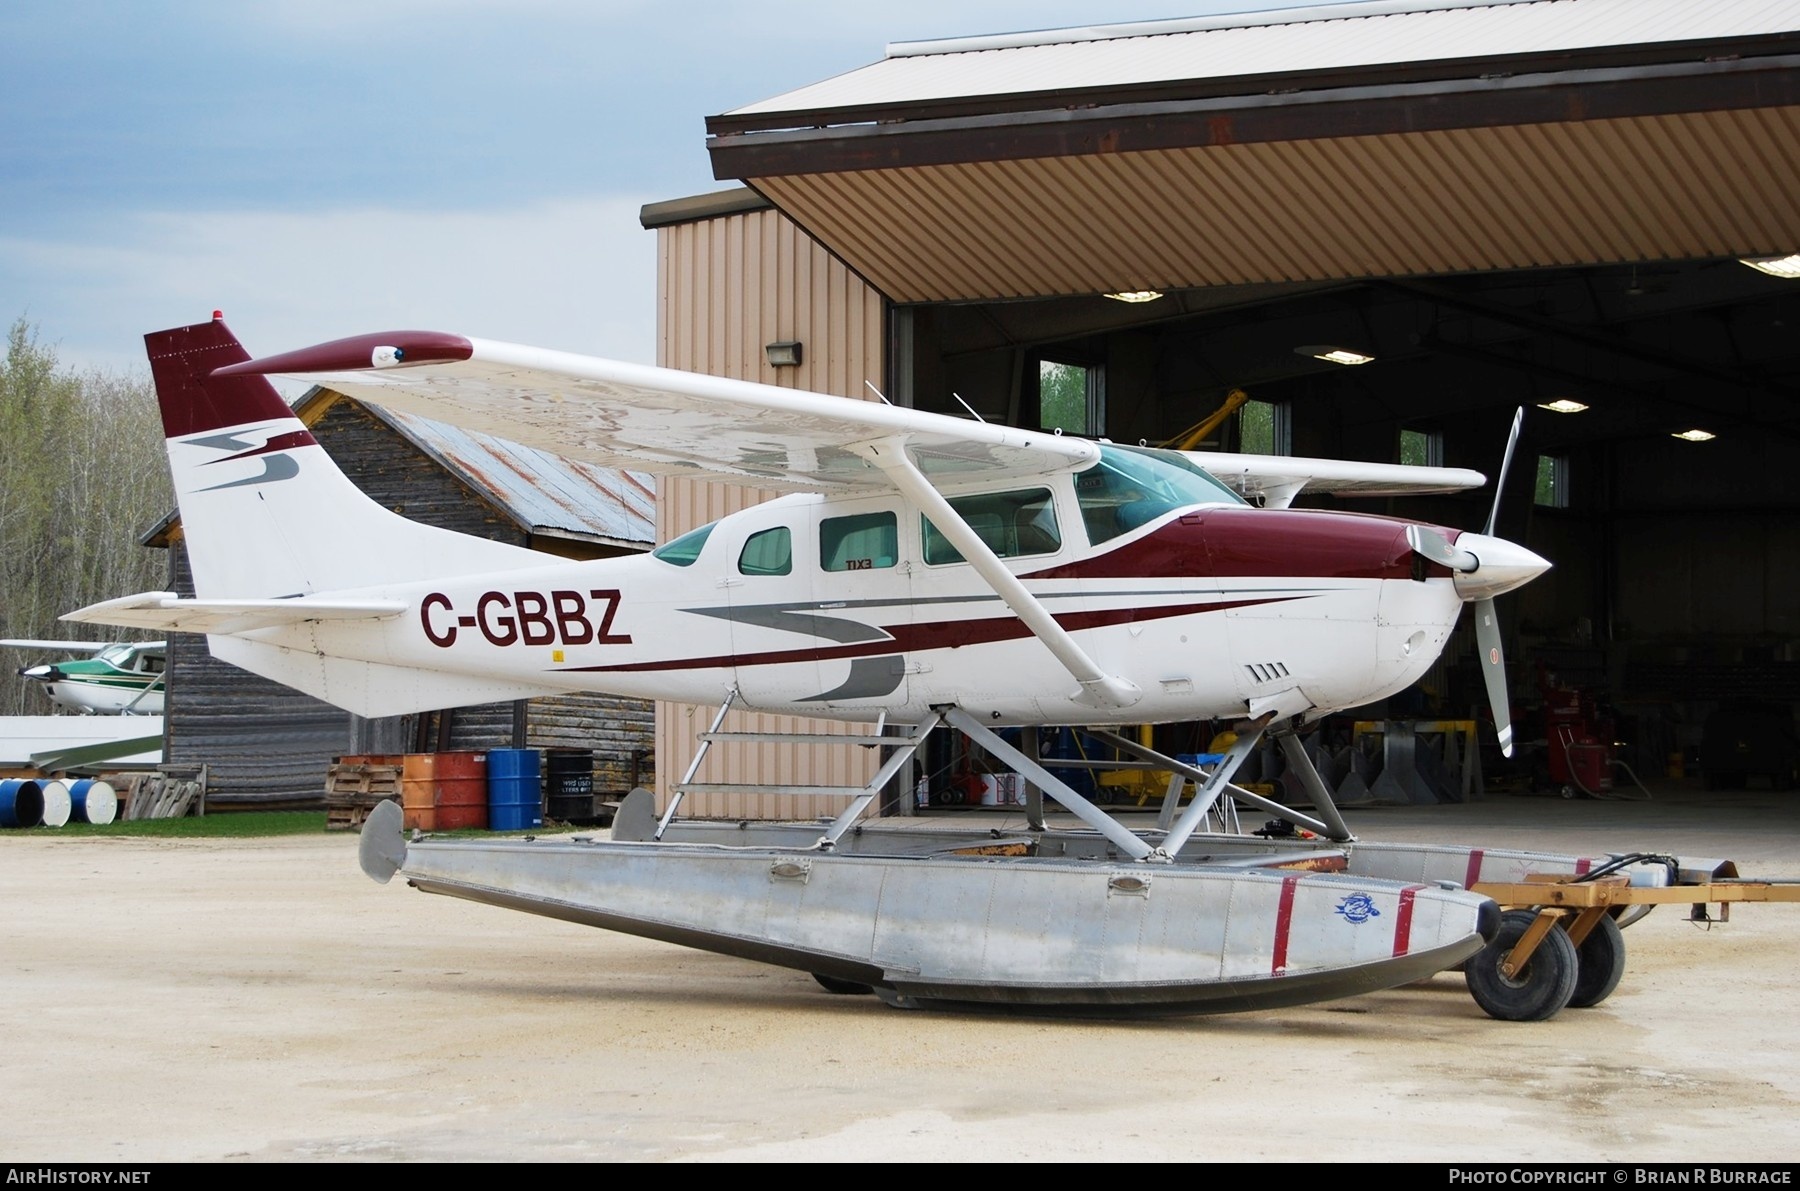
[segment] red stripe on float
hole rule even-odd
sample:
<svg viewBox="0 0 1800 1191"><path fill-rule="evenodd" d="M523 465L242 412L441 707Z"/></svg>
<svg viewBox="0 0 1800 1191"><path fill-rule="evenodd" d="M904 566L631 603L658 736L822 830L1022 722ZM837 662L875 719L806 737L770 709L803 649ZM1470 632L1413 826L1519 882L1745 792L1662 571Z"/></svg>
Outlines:
<svg viewBox="0 0 1800 1191"><path fill-rule="evenodd" d="M1426 886L1409 886L1402 890L1399 896L1399 903L1396 916L1394 941L1392 954L1397 957L1408 954L1410 947L1410 937L1416 893Z"/></svg>
<svg viewBox="0 0 1800 1191"><path fill-rule="evenodd" d="M1299 882L1299 877L1285 877L1283 881L1278 908L1271 968L1271 974L1275 976L1285 975L1287 966L1287 955L1296 886Z"/></svg>
<svg viewBox="0 0 1800 1191"><path fill-rule="evenodd" d="M1470 851L1464 883L1465 888L1471 887L1478 881L1484 854L1483 850L1475 849Z"/></svg>

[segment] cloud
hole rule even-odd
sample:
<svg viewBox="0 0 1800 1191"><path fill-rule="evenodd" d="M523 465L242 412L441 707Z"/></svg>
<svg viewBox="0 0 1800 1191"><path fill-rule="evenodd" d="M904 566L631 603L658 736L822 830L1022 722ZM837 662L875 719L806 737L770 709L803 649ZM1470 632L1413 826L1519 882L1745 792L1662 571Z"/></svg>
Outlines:
<svg viewBox="0 0 1800 1191"><path fill-rule="evenodd" d="M655 236L637 223L645 196L539 202L501 210L415 211L368 207L317 212L247 211L127 215L48 239L0 238L0 294L13 293L17 308L0 312L6 319L27 315L66 364L141 369L143 332L203 319L218 307L253 354L266 354L346 335L400 327L434 329L642 362L654 361L656 296Z"/></svg>

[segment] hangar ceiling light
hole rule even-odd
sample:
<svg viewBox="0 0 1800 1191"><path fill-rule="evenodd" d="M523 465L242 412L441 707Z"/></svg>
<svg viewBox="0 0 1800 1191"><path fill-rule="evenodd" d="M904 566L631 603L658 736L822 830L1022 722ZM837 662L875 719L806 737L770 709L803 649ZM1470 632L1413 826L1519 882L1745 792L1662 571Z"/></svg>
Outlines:
<svg viewBox="0 0 1800 1191"><path fill-rule="evenodd" d="M1373 356L1345 348L1328 345L1309 345L1296 348L1296 353L1302 355L1329 362L1350 366L1365 364L1374 360Z"/></svg>
<svg viewBox="0 0 1800 1191"><path fill-rule="evenodd" d="M1783 256L1776 256L1749 258L1740 258L1741 263L1768 275L1784 279L1800 279L1800 253Z"/></svg>
<svg viewBox="0 0 1800 1191"><path fill-rule="evenodd" d="M1142 290L1140 291L1127 291L1108 293L1102 296L1118 301L1128 303L1144 303L1156 300L1163 296L1161 292L1152 290Z"/></svg>
<svg viewBox="0 0 1800 1191"><path fill-rule="evenodd" d="M1693 428L1672 434L1672 436L1690 442L1703 442L1712 440L1716 437L1713 433L1699 428Z"/></svg>
<svg viewBox="0 0 1800 1191"><path fill-rule="evenodd" d="M1588 409L1588 405L1566 398L1561 398L1547 403L1539 403L1539 408L1555 412L1569 414L1582 412Z"/></svg>

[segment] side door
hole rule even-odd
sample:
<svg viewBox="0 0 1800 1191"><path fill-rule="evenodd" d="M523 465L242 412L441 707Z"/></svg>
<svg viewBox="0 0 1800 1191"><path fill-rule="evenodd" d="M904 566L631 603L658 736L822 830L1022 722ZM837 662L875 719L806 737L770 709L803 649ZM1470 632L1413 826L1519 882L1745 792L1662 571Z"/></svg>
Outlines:
<svg viewBox="0 0 1800 1191"><path fill-rule="evenodd" d="M815 514L815 551L808 561L812 571L810 629L816 642L819 685L811 701L828 708L866 710L871 716L905 703L907 696L906 636L912 620L912 562L907 555L911 542L897 502L820 503Z"/></svg>

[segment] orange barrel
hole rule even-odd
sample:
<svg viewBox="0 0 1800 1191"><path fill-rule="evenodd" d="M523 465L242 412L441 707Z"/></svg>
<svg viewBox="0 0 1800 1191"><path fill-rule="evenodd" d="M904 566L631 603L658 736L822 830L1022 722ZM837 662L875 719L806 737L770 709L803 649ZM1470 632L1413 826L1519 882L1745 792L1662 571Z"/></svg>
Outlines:
<svg viewBox="0 0 1800 1191"><path fill-rule="evenodd" d="M401 789L404 829L411 830L433 831L437 829L436 764L437 754L407 754L403 756Z"/></svg>
<svg viewBox="0 0 1800 1191"><path fill-rule="evenodd" d="M482 752L444 752L436 755L435 776L436 830L487 829L489 799L486 754Z"/></svg>

